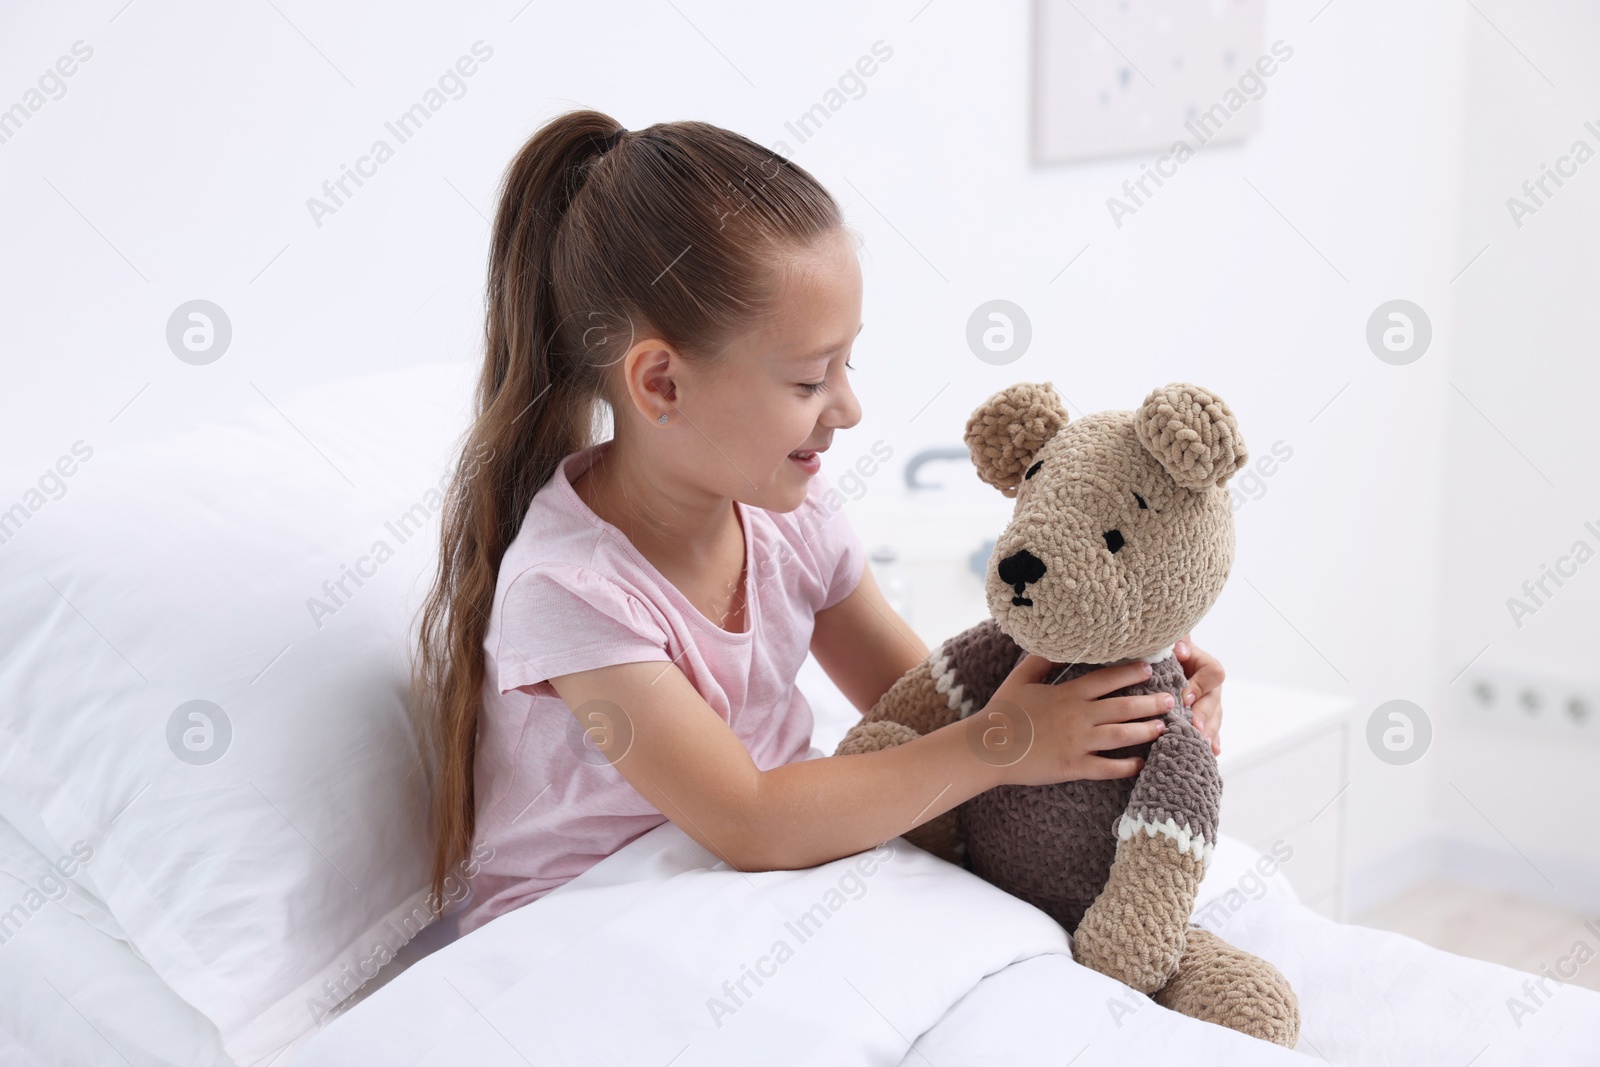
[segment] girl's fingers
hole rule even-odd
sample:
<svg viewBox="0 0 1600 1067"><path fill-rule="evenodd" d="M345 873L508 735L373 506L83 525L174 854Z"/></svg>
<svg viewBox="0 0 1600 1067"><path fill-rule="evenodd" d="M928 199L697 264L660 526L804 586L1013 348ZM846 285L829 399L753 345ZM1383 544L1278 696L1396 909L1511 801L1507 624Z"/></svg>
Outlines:
<svg viewBox="0 0 1600 1067"><path fill-rule="evenodd" d="M1079 695L1091 700L1096 700L1110 693L1145 680L1152 674L1150 663L1136 660L1125 664L1101 667L1064 684L1075 687Z"/></svg>
<svg viewBox="0 0 1600 1067"><path fill-rule="evenodd" d="M1140 722L1103 724L1095 729L1092 751L1100 752L1130 747L1152 742L1167 730L1164 720L1156 719Z"/></svg>
<svg viewBox="0 0 1600 1067"><path fill-rule="evenodd" d="M1220 687L1224 679L1224 672L1219 662L1207 655L1196 659L1194 669L1188 672L1188 686L1203 694L1208 693Z"/></svg>
<svg viewBox="0 0 1600 1067"><path fill-rule="evenodd" d="M1220 755L1220 729L1222 721L1222 712L1219 692L1213 692L1207 694L1194 704L1192 715L1195 726L1210 742L1214 755Z"/></svg>
<svg viewBox="0 0 1600 1067"><path fill-rule="evenodd" d="M1202 692L1209 691L1223 682L1223 672L1220 662L1213 656L1193 643L1186 635L1175 644L1174 650L1191 684L1197 684Z"/></svg>
<svg viewBox="0 0 1600 1067"><path fill-rule="evenodd" d="M1101 699L1094 702L1092 713L1094 722L1098 725L1161 716L1170 710L1173 700L1170 693L1159 692L1126 697Z"/></svg>
<svg viewBox="0 0 1600 1067"><path fill-rule="evenodd" d="M1195 725L1212 743L1214 754L1220 754L1220 743L1218 737L1221 721L1220 688L1225 676L1222 666L1217 659L1198 647L1186 635L1177 643L1187 649L1177 653L1188 677L1183 692L1183 698Z"/></svg>

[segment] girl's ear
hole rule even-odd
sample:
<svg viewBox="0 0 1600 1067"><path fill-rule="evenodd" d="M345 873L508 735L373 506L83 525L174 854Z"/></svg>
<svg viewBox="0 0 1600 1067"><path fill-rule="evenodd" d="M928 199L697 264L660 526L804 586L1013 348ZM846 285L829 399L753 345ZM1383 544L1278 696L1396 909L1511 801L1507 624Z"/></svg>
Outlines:
<svg viewBox="0 0 1600 1067"><path fill-rule="evenodd" d="M622 376L630 402L646 422L655 422L665 414L671 414L678 402L678 388L674 376L680 356L667 342L652 338L639 342L622 357Z"/></svg>
<svg viewBox="0 0 1600 1067"><path fill-rule="evenodd" d="M1068 411L1050 381L1040 383L1019 383L994 394L972 414L967 423L964 438L980 478L1001 491L1006 498L1014 498L1026 470L1041 449L1068 421Z"/></svg>

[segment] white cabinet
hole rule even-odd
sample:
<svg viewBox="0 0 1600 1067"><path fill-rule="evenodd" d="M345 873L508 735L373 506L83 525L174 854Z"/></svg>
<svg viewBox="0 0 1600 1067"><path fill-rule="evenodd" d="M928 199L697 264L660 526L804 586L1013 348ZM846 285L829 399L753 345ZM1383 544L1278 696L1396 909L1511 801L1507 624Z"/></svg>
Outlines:
<svg viewBox="0 0 1600 1067"><path fill-rule="evenodd" d="M1303 904L1336 921L1344 921L1346 904L1345 840L1347 831L1346 800L1349 778L1347 749L1353 706L1343 698L1230 676L1223 686L1222 754L1217 758L1224 784L1219 830L1268 853L1278 841L1293 851L1280 869Z"/></svg>

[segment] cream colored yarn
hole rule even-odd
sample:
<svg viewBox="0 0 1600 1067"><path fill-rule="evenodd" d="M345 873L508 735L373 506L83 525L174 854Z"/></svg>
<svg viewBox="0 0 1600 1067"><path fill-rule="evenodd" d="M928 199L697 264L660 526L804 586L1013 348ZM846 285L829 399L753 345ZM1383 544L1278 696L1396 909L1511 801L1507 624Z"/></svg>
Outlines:
<svg viewBox="0 0 1600 1067"><path fill-rule="evenodd" d="M1064 402L1049 382L1015 384L990 396L968 419L964 436L980 479L1016 501L1010 523L998 535L985 580L990 617L942 643L889 689L837 747L842 756L895 746L970 717L974 727L999 686L1025 652L1062 664L1043 681L1061 685L1105 663L1152 657L1152 677L1108 696L1164 691L1179 696L1187 679L1170 647L1211 609L1231 569L1234 546L1231 500L1224 484L1249 458L1233 414L1217 395L1190 383L1174 382L1151 391L1136 411L1097 411L1070 422ZM1073 958L1184 1014L1292 1048L1299 1034L1298 1000L1287 978L1271 964L1188 922L1220 828L1221 777L1208 743L1180 701L1161 716L1168 729L1154 741L1099 753L1106 758L1141 757L1145 766L1132 778L1074 780L1043 787L998 785L913 829L906 838L1041 909L1073 935ZM973 758L993 756L979 743Z"/></svg>
<svg viewBox="0 0 1600 1067"><path fill-rule="evenodd" d="M972 453L980 478L1001 491L1006 498L1014 498L1025 470L1041 447L1069 420L1067 409L1049 380L1042 383L1022 383L995 394L974 412L966 424L964 440Z"/></svg>
<svg viewBox="0 0 1600 1067"><path fill-rule="evenodd" d="M1248 454L1231 411L1221 399L1190 383L1174 383L1155 389L1149 394L1136 413L1135 432L1144 447L1158 457L1179 486L1197 490L1221 485L1247 462Z"/></svg>

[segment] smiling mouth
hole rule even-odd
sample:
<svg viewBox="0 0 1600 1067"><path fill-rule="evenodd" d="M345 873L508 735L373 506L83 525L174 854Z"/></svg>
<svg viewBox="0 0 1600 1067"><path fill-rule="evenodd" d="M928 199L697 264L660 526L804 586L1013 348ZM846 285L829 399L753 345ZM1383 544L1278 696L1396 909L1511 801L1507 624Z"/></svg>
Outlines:
<svg viewBox="0 0 1600 1067"><path fill-rule="evenodd" d="M817 449L805 450L796 450L788 454L790 458L802 460L808 460L827 450L831 445Z"/></svg>

